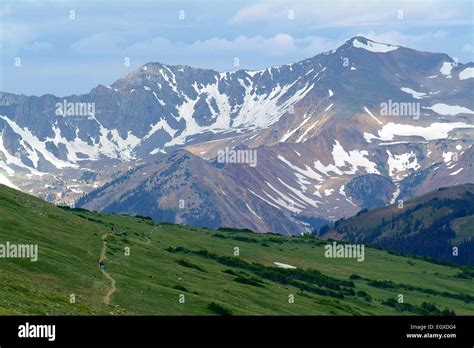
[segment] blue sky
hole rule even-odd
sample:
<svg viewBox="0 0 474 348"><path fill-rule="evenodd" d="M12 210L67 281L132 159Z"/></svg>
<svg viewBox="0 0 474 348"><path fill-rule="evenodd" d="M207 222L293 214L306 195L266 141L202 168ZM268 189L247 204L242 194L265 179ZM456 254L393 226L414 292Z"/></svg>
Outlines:
<svg viewBox="0 0 474 348"><path fill-rule="evenodd" d="M218 71L235 70L233 58L238 57L242 69L255 69L297 61L337 47L350 37L362 35L377 41L401 45L426 51L444 52L464 63L474 60L473 0L387 0L383 1L361 0L300 1L295 0L241 1L234 0L154 1L136 0L132 1L44 0L0 0L0 91L36 95L51 93L61 96L86 93L99 84L109 84L147 62L160 62L168 64L186 64L194 67L211 68ZM124 58L130 58L130 66L124 66ZM15 66L16 58L21 58L21 66ZM76 18L70 18L73 10Z"/></svg>

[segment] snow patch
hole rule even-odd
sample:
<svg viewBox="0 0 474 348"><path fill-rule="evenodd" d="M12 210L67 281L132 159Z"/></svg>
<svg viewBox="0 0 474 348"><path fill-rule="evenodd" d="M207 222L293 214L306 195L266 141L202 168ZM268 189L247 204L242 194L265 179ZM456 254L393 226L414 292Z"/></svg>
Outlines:
<svg viewBox="0 0 474 348"><path fill-rule="evenodd" d="M334 103L330 104L324 111L325 112L329 110L333 107Z"/></svg>
<svg viewBox="0 0 474 348"><path fill-rule="evenodd" d="M366 169L366 172L370 174L380 174L376 168L376 164L370 161L366 156L368 156L368 152L365 150L351 150L347 153L337 139L336 141L332 153L334 161L336 167L345 167L347 162L351 167L350 171L345 171L346 174L355 174L360 167Z"/></svg>
<svg viewBox="0 0 474 348"><path fill-rule="evenodd" d="M441 65L440 71L442 75L446 76L446 78L451 78L451 72L454 66L452 62L443 62L442 67Z"/></svg>
<svg viewBox="0 0 474 348"><path fill-rule="evenodd" d="M389 204L394 204L399 195L401 191L399 186L398 185L395 191L394 191L391 199Z"/></svg>
<svg viewBox="0 0 474 348"><path fill-rule="evenodd" d="M259 219L263 221L261 217L255 213L256 212L252 210L250 206L246 203L245 204L246 206L249 211L255 216Z"/></svg>
<svg viewBox="0 0 474 348"><path fill-rule="evenodd" d="M300 213L304 207L304 205L300 203L298 203L292 198L280 191L271 184L269 182L265 181L265 182L278 196L279 197L275 198L263 190L262 191L273 201L277 204L286 209L294 213Z"/></svg>
<svg viewBox="0 0 474 348"><path fill-rule="evenodd" d="M308 117L303 120L301 124L294 129L290 131L287 132L280 140L280 142L284 142L288 139L296 132L305 124L310 120L310 117ZM306 114L305 115L306 117Z"/></svg>
<svg viewBox="0 0 474 348"><path fill-rule="evenodd" d="M459 73L459 79L462 80L468 79L470 78L474 78L474 67L469 67L463 70Z"/></svg>
<svg viewBox="0 0 474 348"><path fill-rule="evenodd" d="M406 93L412 95L413 98L416 99L421 99L426 96L426 93L420 92L418 92L414 90L407 87L402 87L401 90Z"/></svg>
<svg viewBox="0 0 474 348"><path fill-rule="evenodd" d="M382 125L383 123L376 118L367 107L364 106L364 110L379 124Z"/></svg>
<svg viewBox="0 0 474 348"><path fill-rule="evenodd" d="M30 159L34 166L34 168L38 168L40 158L38 154L39 153L43 156L45 160L49 162L54 166L59 169L70 167L78 167L75 165L59 159L49 152L46 148L46 144L38 139L28 128L22 128L16 124L16 123L5 116L1 115L0 118L6 121L11 128L15 133L19 135L21 144L26 151L26 156Z"/></svg>
<svg viewBox="0 0 474 348"><path fill-rule="evenodd" d="M385 141L393 141L395 136L419 136L427 140L445 139L452 130L459 128L474 128L474 125L470 125L462 122L448 123L432 123L429 127L416 126L405 124L399 124L391 122L384 125L382 129L378 131L378 137L370 133L364 132L364 137L369 144L374 139Z"/></svg>
<svg viewBox="0 0 474 348"><path fill-rule="evenodd" d="M275 265L281 268L290 269L296 269L297 267L287 264L278 262L273 262Z"/></svg>
<svg viewBox="0 0 474 348"><path fill-rule="evenodd" d="M460 168L460 169L455 171L455 172L450 173L449 175L452 176L459 174L463 169L464 168Z"/></svg>
<svg viewBox="0 0 474 348"><path fill-rule="evenodd" d="M274 204L266 199L262 197L256 193L249 189L248 190L248 191L265 202L266 203L278 209L279 210L280 210L282 209L278 206Z"/></svg>
<svg viewBox="0 0 474 348"><path fill-rule="evenodd" d="M367 40L367 43L363 43L356 39L353 40L353 45L354 47L364 49L371 52L380 53L386 53L397 49L400 47L396 46L374 42Z"/></svg>
<svg viewBox="0 0 474 348"><path fill-rule="evenodd" d="M305 165L305 169L300 168L294 165L287 160L282 156L278 154L278 159L282 161L284 163L289 167L295 171L310 179L320 181L324 180L322 176L307 165Z"/></svg>
<svg viewBox="0 0 474 348"><path fill-rule="evenodd" d="M395 180L400 180L410 174L410 170L417 170L421 168L417 161L416 155L413 151L409 153L404 153L400 155L393 154L388 150L386 152L388 156L387 162L389 169L389 175Z"/></svg>
<svg viewBox="0 0 474 348"><path fill-rule="evenodd" d="M160 105L165 106L166 104L165 102L158 98L157 94L153 91L154 92L152 92L156 99L158 101Z"/></svg>
<svg viewBox="0 0 474 348"><path fill-rule="evenodd" d="M446 163L448 163L452 161L454 154L454 153L449 151L447 152L443 152L442 157L443 157L443 161Z"/></svg>
<svg viewBox="0 0 474 348"><path fill-rule="evenodd" d="M465 107L460 106L456 105L449 105L441 103L438 103L430 107L422 107L425 109L429 109L441 115L451 115L464 114L462 113L469 114L474 114L474 111L471 110Z"/></svg>

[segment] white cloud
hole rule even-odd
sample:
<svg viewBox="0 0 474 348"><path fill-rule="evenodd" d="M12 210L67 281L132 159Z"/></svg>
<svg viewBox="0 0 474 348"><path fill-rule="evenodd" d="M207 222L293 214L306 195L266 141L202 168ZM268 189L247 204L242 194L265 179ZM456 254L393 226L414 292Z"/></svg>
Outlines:
<svg viewBox="0 0 474 348"><path fill-rule="evenodd" d="M128 45L125 40L114 34L103 32L79 40L70 46L76 51L113 54L120 52L138 55L149 54L162 55L163 52L170 51L181 54L193 54L200 53L209 55L211 52L216 53L228 53L263 52L269 55L273 55L278 56L285 55L296 49L295 40L291 35L284 33L280 33L273 36L266 37L262 36L238 36L233 39L228 39L216 37L204 40L198 40L190 43L186 43L178 41L173 42L166 38L162 37L156 37L148 40L144 40ZM299 42L304 42L309 40L305 39Z"/></svg>
<svg viewBox="0 0 474 348"><path fill-rule="evenodd" d="M288 11L294 11L295 21L309 21L315 27L342 27L376 25L385 25L397 23L407 25L424 25L441 24L450 25L469 24L471 20L468 1L464 12L461 6L454 7L450 2L438 0L428 0L420 1L406 0L392 1L360 0L356 1L350 0L324 0L316 2L307 0L296 1L284 0L265 0L255 4L241 8L232 18L233 23L238 24L252 22L268 22L278 20L288 20ZM399 11L403 11L403 19L398 19Z"/></svg>
<svg viewBox="0 0 474 348"><path fill-rule="evenodd" d="M258 55L260 62L272 57L284 59L283 63L290 63L291 57L302 59L336 48L343 43L343 40L334 40L316 36L307 36L300 38L296 38L287 33L281 33L271 36L249 36L241 35L231 39L216 37L187 43L180 41L172 41L163 37L157 37L127 45L124 40L118 39L112 33L99 33L71 44L75 51L90 52L97 54L118 55L134 57L150 57L155 60L170 57L183 57L190 61L201 58L209 60L210 55L218 59L222 58L227 59L231 57L241 57L247 60ZM177 64L177 61L169 61L173 64Z"/></svg>
<svg viewBox="0 0 474 348"><path fill-rule="evenodd" d="M30 25L19 21L15 22L11 21L3 21L0 24L0 47L4 50L11 52L15 52L19 49L25 47L32 41L37 37L37 35Z"/></svg>
<svg viewBox="0 0 474 348"><path fill-rule="evenodd" d="M71 48L76 52L92 53L107 52L115 52L123 48L124 45L126 45L126 41L120 33L106 32L100 32L81 39L71 44Z"/></svg>
<svg viewBox="0 0 474 348"><path fill-rule="evenodd" d="M29 45L29 49L36 52L49 49L53 47L53 44L49 42L41 41L35 41Z"/></svg>
<svg viewBox="0 0 474 348"><path fill-rule="evenodd" d="M469 52L474 53L474 45L470 43L467 43L463 45L462 50L464 52Z"/></svg>
<svg viewBox="0 0 474 348"><path fill-rule="evenodd" d="M295 49L295 40L290 34L280 33L270 37L257 36L251 37L243 36L239 36L232 40L214 38L202 41L197 41L189 45L189 49L193 51L197 50L198 51L209 52L209 50L216 51L222 51L233 52L235 53L252 51L267 52L267 54L281 56Z"/></svg>

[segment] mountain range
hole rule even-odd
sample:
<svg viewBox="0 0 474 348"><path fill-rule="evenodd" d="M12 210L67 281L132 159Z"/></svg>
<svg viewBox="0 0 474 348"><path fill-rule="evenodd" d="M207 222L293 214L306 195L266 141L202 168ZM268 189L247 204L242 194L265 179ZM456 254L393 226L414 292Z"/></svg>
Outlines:
<svg viewBox="0 0 474 348"><path fill-rule="evenodd" d="M109 86L100 85L86 94L61 97L46 95L39 97L0 93L0 182L61 204L72 204L94 210L148 216L158 220L215 228L227 226L292 235L311 232L330 222L355 214L363 209L395 204L438 188L473 182L474 92L474 63L461 64L446 54L423 52L404 47L375 42L363 37L354 37L336 49L302 61L256 71L241 70L221 73L211 70L149 62ZM229 157L228 153L244 155L240 159Z"/></svg>

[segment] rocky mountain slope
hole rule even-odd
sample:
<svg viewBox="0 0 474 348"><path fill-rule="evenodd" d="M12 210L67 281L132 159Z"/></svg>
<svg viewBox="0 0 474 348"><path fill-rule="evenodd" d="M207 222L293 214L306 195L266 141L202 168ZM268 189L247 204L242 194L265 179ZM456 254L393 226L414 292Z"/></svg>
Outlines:
<svg viewBox="0 0 474 348"><path fill-rule="evenodd" d="M99 86L86 95L60 98L48 95L40 97L16 96L4 93L0 95L1 163L2 181L57 201L71 201L96 188L103 186L77 203L91 209L143 214L167 220L213 227L226 225L289 234L305 233L321 225L321 218L333 220L354 214L362 208L379 206L425 193L439 187L472 182L474 97L474 63L460 64L445 54L422 52L407 48L374 42L362 37L354 37L336 49L299 62L257 71L241 70L223 73L183 66L168 66L158 63L149 63L109 86ZM84 116L56 115L55 105L64 101L90 104L94 112Z"/></svg>

